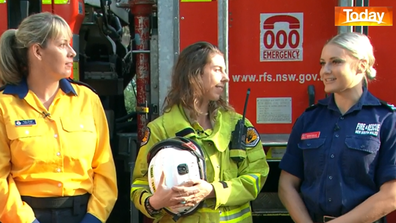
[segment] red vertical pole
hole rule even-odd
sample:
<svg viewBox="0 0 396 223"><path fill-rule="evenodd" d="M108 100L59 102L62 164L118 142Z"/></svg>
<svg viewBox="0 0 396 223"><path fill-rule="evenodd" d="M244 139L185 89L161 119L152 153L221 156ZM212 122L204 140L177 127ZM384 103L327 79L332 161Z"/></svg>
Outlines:
<svg viewBox="0 0 396 223"><path fill-rule="evenodd" d="M8 3L2 1L0 4L0 20L3 22L0 22L0 37L8 28L8 14L11 12L8 12Z"/></svg>
<svg viewBox="0 0 396 223"><path fill-rule="evenodd" d="M136 73L137 95L137 106L142 107L146 106L149 102L149 97L148 93L150 82L150 56L148 52L149 51L150 31L150 15L152 12L154 1L152 0L133 0L131 6L131 10L134 16L135 39L137 52L136 57ZM137 116L138 128L138 140L142 139L144 135L144 128L147 124L149 120L145 114L140 114ZM143 51L140 54L139 51Z"/></svg>

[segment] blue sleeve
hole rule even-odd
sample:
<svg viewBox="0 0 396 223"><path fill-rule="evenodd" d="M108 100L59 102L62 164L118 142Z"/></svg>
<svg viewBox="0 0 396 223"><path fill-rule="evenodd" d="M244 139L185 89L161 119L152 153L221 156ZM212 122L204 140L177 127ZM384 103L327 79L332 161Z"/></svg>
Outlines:
<svg viewBox="0 0 396 223"><path fill-rule="evenodd" d="M40 223L36 218L32 223Z"/></svg>
<svg viewBox="0 0 396 223"><path fill-rule="evenodd" d="M82 221L80 222L83 223L103 223L100 220L91 214L89 213L87 213L84 217Z"/></svg>
<svg viewBox="0 0 396 223"><path fill-rule="evenodd" d="M379 188L383 183L388 181L396 179L396 112L394 112L385 119L383 123L380 132L381 146L379 152L378 165L376 169L376 182Z"/></svg>
<svg viewBox="0 0 396 223"><path fill-rule="evenodd" d="M279 165L279 168L301 179L305 178L304 177L304 168L303 157L301 149L299 149L298 144L300 142L303 129L303 119L301 115L295 122L288 140L287 147L286 151Z"/></svg>

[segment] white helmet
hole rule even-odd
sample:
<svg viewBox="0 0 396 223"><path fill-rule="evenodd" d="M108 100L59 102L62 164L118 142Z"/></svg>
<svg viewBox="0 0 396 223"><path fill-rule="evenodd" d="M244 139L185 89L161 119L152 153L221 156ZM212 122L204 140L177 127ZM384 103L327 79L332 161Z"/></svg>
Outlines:
<svg viewBox="0 0 396 223"><path fill-rule="evenodd" d="M165 175L165 182L168 188L179 185L187 181L201 179L206 180L204 154L200 146L190 139L180 137L176 137L161 141L152 147L147 157L149 165L148 172L148 181L151 193L155 192L161 177L163 171ZM191 207L184 207L177 209L164 208L172 215L177 218L183 215L190 214L199 207L200 207L201 203Z"/></svg>

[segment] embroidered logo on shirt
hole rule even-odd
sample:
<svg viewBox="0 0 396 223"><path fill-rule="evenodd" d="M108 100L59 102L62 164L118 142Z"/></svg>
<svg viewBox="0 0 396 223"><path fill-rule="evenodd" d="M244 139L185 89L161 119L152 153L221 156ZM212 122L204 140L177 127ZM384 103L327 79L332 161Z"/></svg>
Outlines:
<svg viewBox="0 0 396 223"><path fill-rule="evenodd" d="M248 127L245 141L246 147L255 147L258 143L260 141L260 137L257 131L254 127Z"/></svg>
<svg viewBox="0 0 396 223"><path fill-rule="evenodd" d="M34 119L31 119L27 120L16 120L15 122L15 126L29 126L36 125L36 121Z"/></svg>
<svg viewBox="0 0 396 223"><path fill-rule="evenodd" d="M374 124L358 123L355 130L355 134L363 135L367 135L378 136L378 135L380 128L381 124Z"/></svg>
<svg viewBox="0 0 396 223"><path fill-rule="evenodd" d="M146 126L145 130L144 135L141 141L141 146L142 146L146 145L150 137L151 132L148 126L147 128Z"/></svg>
<svg viewBox="0 0 396 223"><path fill-rule="evenodd" d="M301 136L301 140L312 139L319 138L320 134L320 131L315 132L303 133Z"/></svg>

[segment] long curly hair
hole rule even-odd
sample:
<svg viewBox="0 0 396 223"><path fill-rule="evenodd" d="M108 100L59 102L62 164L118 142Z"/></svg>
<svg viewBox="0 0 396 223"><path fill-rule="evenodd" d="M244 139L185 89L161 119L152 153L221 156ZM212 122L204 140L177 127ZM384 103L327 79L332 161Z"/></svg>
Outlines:
<svg viewBox="0 0 396 223"><path fill-rule="evenodd" d="M174 67L172 75L171 87L166 98L164 103L163 112L167 112L175 105L180 105L191 111L191 117L196 118L200 113L199 108L203 101L203 97L206 92L204 86L202 78L205 66L211 62L211 57L216 54L223 55L223 54L217 47L210 43L206 42L197 42L185 48L181 53ZM227 111L235 111L222 97L217 101L211 101L209 105L209 112L212 112L217 109L221 108Z"/></svg>

